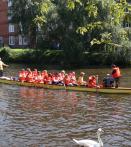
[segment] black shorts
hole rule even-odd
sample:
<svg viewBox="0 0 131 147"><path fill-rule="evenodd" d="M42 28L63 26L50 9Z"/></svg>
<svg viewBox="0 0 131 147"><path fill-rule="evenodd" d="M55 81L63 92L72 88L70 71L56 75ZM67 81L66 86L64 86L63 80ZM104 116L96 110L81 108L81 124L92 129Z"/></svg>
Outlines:
<svg viewBox="0 0 131 147"><path fill-rule="evenodd" d="M120 81L120 77L114 79L116 83L119 83Z"/></svg>
<svg viewBox="0 0 131 147"><path fill-rule="evenodd" d="M4 76L3 75L3 70L0 70L0 77Z"/></svg>

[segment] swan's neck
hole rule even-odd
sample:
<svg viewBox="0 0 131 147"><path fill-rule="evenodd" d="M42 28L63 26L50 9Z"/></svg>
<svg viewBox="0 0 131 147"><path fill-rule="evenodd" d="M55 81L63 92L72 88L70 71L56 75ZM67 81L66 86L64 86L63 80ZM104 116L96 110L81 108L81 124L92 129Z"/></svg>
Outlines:
<svg viewBox="0 0 131 147"><path fill-rule="evenodd" d="M103 143L100 137L100 133L98 131L97 135L98 137L98 141L100 145L100 147L103 147Z"/></svg>

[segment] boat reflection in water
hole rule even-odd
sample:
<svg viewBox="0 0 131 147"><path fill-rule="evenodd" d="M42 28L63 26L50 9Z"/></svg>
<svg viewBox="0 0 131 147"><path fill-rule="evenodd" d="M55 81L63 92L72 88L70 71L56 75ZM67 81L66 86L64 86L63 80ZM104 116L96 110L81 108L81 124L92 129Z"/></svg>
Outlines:
<svg viewBox="0 0 131 147"><path fill-rule="evenodd" d="M21 103L21 107L25 110L43 110L44 112L47 111L54 110L54 113L58 115L58 114L62 116L60 117L65 117L69 118L70 117L78 111L81 111L81 114L85 116L85 119L87 119L91 121L96 121L97 103L96 105L97 94L93 93L92 93L89 95L86 93L71 91L70 92L65 90L51 90L36 88L20 87L20 97L23 102ZM83 108L85 108L82 112L80 109L80 102L78 101L83 101L81 105L83 105ZM86 103L84 102L85 100L86 98Z"/></svg>
<svg viewBox="0 0 131 147"><path fill-rule="evenodd" d="M50 110L50 108L54 106L54 105L60 108L61 108L61 113L64 107L69 107L70 105L70 110L69 114L73 113L74 112L78 102L78 98L76 94L76 92L70 92L59 90L55 91L42 89L24 87L20 87L20 97L23 101L23 106L21 106L25 109L35 109ZM65 113L67 112L62 112ZM69 109L68 110L69 112Z"/></svg>
<svg viewBox="0 0 131 147"><path fill-rule="evenodd" d="M103 141L105 146L108 147L112 146L115 147L127 147L131 146L130 139L130 132L129 128L131 115L130 114L130 95L105 94L101 94L82 92L71 91L61 90L52 90L40 88L14 86L6 85L1 85L2 90L0 102L1 106L1 112L4 112L5 115L1 114L0 117L1 128L3 136L1 136L1 140L3 140L3 146L21 146L21 142L25 146L64 146L66 147L71 146L75 146L71 138L82 139L87 138L91 135L91 139L95 140L97 139L95 133L100 126L106 132L102 136Z"/></svg>

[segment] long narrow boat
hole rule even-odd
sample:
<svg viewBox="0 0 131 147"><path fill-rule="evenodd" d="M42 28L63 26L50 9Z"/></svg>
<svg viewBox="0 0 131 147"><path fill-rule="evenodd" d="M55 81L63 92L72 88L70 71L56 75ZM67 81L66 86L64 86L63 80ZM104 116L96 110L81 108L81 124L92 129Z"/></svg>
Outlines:
<svg viewBox="0 0 131 147"><path fill-rule="evenodd" d="M52 85L40 84L36 83L32 83L24 82L24 83L17 81L12 80L0 79L0 83L13 85L24 86L31 87L42 88L46 89L59 90L67 90L74 91L89 92L105 93L112 94L131 94L131 88L126 88L122 87L118 88L89 88L81 86L72 86L74 87L69 86L65 87L65 86Z"/></svg>

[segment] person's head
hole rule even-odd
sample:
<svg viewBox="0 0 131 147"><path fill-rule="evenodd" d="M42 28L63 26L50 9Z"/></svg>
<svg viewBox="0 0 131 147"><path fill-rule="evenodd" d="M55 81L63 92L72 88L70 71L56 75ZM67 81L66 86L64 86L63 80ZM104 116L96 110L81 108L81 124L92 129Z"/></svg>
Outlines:
<svg viewBox="0 0 131 147"><path fill-rule="evenodd" d="M112 64L111 67L114 68L117 66L114 64Z"/></svg>
<svg viewBox="0 0 131 147"><path fill-rule="evenodd" d="M48 76L51 77L52 77L52 73L49 73Z"/></svg>
<svg viewBox="0 0 131 147"><path fill-rule="evenodd" d="M61 73L65 74L65 70L62 70Z"/></svg>
<svg viewBox="0 0 131 147"><path fill-rule="evenodd" d="M31 71L31 69L29 68L27 68L27 71Z"/></svg>
<svg viewBox="0 0 131 147"><path fill-rule="evenodd" d="M36 67L35 69L34 67L34 71L37 71Z"/></svg>
<svg viewBox="0 0 131 147"><path fill-rule="evenodd" d="M41 71L38 71L39 76L41 73Z"/></svg>
<svg viewBox="0 0 131 147"><path fill-rule="evenodd" d="M107 74L107 77L111 76L109 75L111 74Z"/></svg>
<svg viewBox="0 0 131 147"><path fill-rule="evenodd" d="M92 77L94 80L96 78L94 74Z"/></svg>
<svg viewBox="0 0 131 147"><path fill-rule="evenodd" d="M83 76L86 74L83 72L81 72L80 75Z"/></svg>
<svg viewBox="0 0 131 147"><path fill-rule="evenodd" d="M68 74L65 74L65 78L69 77L68 76Z"/></svg>

